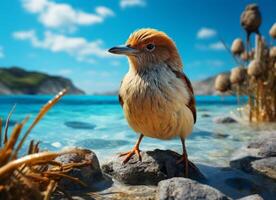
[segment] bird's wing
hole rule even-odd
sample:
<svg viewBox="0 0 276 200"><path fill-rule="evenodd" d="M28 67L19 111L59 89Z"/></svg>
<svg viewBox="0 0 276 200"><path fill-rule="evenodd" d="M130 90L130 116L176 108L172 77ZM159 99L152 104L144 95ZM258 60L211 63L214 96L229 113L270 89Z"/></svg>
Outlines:
<svg viewBox="0 0 276 200"><path fill-rule="evenodd" d="M183 73L182 72L173 70L174 74L175 72L176 77L181 79L186 86L187 86L190 93L191 98L186 106L190 109L193 115L194 119L194 123L195 123L197 118L196 109L194 93L192 85L190 81L187 76Z"/></svg>
<svg viewBox="0 0 276 200"><path fill-rule="evenodd" d="M119 102L122 107L123 107L124 102L120 94L120 93L119 91L118 98ZM120 88L121 88L122 82L121 80Z"/></svg>

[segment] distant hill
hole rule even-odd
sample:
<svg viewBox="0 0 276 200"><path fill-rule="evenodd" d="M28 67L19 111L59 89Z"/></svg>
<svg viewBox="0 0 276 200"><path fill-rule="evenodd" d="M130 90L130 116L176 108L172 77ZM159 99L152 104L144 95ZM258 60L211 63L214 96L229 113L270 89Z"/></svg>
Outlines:
<svg viewBox="0 0 276 200"><path fill-rule="evenodd" d="M212 95L216 94L215 88L214 87L216 76L211 76L213 77L209 77L200 81L193 82L192 84L196 95Z"/></svg>
<svg viewBox="0 0 276 200"><path fill-rule="evenodd" d="M59 76L52 76L44 73L32 71L27 71L21 68L17 67L6 68L0 67L0 94L54 94L67 87L69 94L84 94L84 92L76 87L69 79Z"/></svg>
<svg viewBox="0 0 276 200"><path fill-rule="evenodd" d="M192 82L193 87L196 95L215 95L219 93L215 90L215 80L217 76L218 75L213 75L215 76L212 76L202 80L194 82ZM229 74L229 72L224 72L224 74Z"/></svg>
<svg viewBox="0 0 276 200"><path fill-rule="evenodd" d="M199 81L192 82L193 87L196 95L213 95L217 94L217 93L214 87L215 80L217 75L215 75ZM107 92L101 93L97 93L94 95L118 95L118 91L111 91Z"/></svg>

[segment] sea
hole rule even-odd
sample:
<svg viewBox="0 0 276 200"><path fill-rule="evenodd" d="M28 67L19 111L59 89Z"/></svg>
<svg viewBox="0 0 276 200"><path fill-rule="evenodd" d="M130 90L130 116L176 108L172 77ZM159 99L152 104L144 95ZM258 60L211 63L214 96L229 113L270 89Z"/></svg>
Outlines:
<svg viewBox="0 0 276 200"><path fill-rule="evenodd" d="M137 140L138 136L128 125L118 100L117 96L71 96L69 95L62 98L44 117L34 128L27 140L20 154L25 154L30 140L39 141L41 150L58 151L70 147L79 147L91 149L97 154L101 162L107 161L117 154L131 149ZM236 97L230 96L225 97L219 96L196 96L197 112L198 118L192 133L187 139L186 144L190 160L197 163L201 163L216 166L227 166L232 155L235 151L257 135L267 131L275 130L275 126L263 124L233 123L224 124L215 122L220 118L230 116L237 112L238 103ZM9 135L16 122L20 122L27 116L31 117L23 129L23 133L31 123L42 106L54 96L26 95L19 95L17 96L0 96L0 117L4 120L4 124L10 110L15 105L17 105L10 119ZM142 151L158 149L169 149L181 153L182 149L180 139L176 138L164 141L152 138L145 137L142 141L140 148ZM246 99L240 98L239 106L246 102Z"/></svg>

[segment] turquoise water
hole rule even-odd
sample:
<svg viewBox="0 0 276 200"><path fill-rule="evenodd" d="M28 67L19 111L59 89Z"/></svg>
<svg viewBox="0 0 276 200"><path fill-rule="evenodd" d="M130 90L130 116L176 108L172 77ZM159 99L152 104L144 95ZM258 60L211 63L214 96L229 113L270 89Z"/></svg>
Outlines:
<svg viewBox="0 0 276 200"><path fill-rule="evenodd" d="M68 147L76 146L88 148L95 151L103 162L109 159L113 155L120 152L126 151L131 149L137 139L137 135L129 128L119 104L116 96L66 96L49 112L35 128L28 139L29 140L33 139L41 142L41 148L56 151ZM213 123L214 118L229 115L231 111L236 109L236 99L232 97L204 96L197 96L197 101L198 119L193 132L187 140L187 145L189 156L192 161L215 165L227 165L229 158L233 151L249 140L254 134L263 129L257 126L249 126L245 124L228 124L226 125ZM26 115L30 115L32 121L42 105L49 100L52 96L0 96L0 116L5 119L13 105L16 104L16 109L12 117L11 124L23 120ZM152 150L156 148L165 149L170 149L181 153L181 143L178 138L167 141L162 141L150 138L144 138L141 145L141 150ZM26 145L24 151L26 151Z"/></svg>

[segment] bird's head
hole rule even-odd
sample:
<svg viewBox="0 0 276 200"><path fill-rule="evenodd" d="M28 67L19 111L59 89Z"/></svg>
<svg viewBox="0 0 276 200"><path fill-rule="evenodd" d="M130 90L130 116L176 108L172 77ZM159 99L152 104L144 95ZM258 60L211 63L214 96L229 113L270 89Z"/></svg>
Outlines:
<svg viewBox="0 0 276 200"><path fill-rule="evenodd" d="M163 32L153 29L140 29L131 34L125 44L126 45L111 48L108 52L115 54L120 54L128 56L130 62L132 66L136 69L162 64L166 64L176 70L182 70L182 62L178 52L175 44L172 39Z"/></svg>

